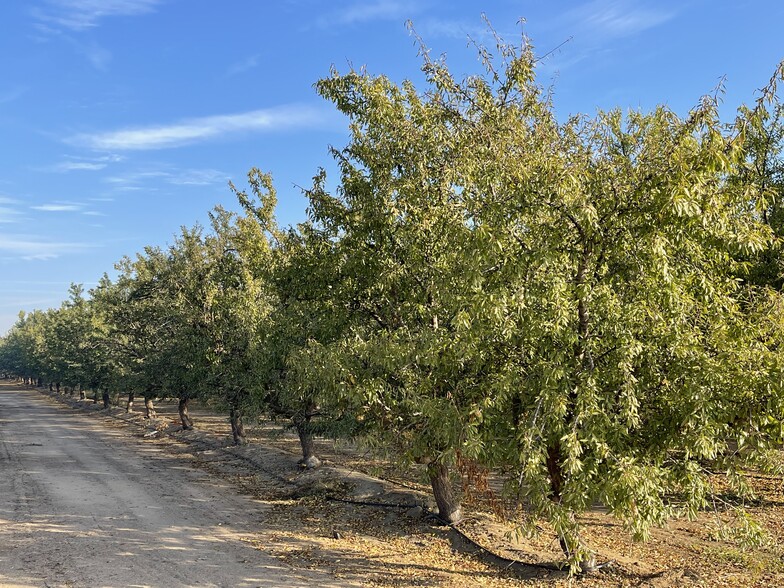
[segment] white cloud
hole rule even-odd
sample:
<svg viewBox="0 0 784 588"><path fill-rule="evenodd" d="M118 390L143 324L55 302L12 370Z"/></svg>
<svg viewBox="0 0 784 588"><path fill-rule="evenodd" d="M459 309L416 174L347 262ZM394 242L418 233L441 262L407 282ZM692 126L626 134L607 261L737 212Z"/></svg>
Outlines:
<svg viewBox="0 0 784 588"><path fill-rule="evenodd" d="M33 9L32 13L35 18L45 25L69 29L75 31L84 31L98 26L101 20L108 17L123 16L136 16L152 12L162 0L46 0L45 4Z"/></svg>
<svg viewBox="0 0 784 588"><path fill-rule="evenodd" d="M316 22L319 26L324 28L337 25L350 25L379 20L398 20L403 21L411 17L421 9L422 4L410 1L392 0L377 0L366 2L356 2L339 11L334 12L321 18Z"/></svg>
<svg viewBox="0 0 784 588"><path fill-rule="evenodd" d="M21 235L6 235L0 234L0 258L6 259L39 260L53 259L61 256L62 254L87 249L87 245L82 243L68 242L54 242L44 241L34 237L29 237Z"/></svg>
<svg viewBox="0 0 784 588"><path fill-rule="evenodd" d="M31 206L31 209L39 211L50 212L73 212L78 211L82 209L82 205L73 203L54 203L50 204L45 204L41 205Z"/></svg>
<svg viewBox="0 0 784 588"><path fill-rule="evenodd" d="M122 175L107 177L104 181L114 185L116 190L123 190L128 191L132 190L151 189L141 185L153 180L157 184L164 183L177 186L200 186L226 184L230 178L229 174L213 169L173 169L169 170L137 171Z"/></svg>
<svg viewBox="0 0 784 588"><path fill-rule="evenodd" d="M168 125L141 127L94 134L83 134L68 139L71 143L99 150L148 150L178 147L183 145L212 139L228 135L246 132L260 132L280 129L310 126L318 122L321 118L315 109L301 106L288 106L236 114L212 116L188 120Z"/></svg>
<svg viewBox="0 0 784 588"><path fill-rule="evenodd" d="M639 6L633 0L594 0L570 12L570 16L584 27L600 34L616 36L628 36L659 25L669 20L675 16L674 12Z"/></svg>
<svg viewBox="0 0 784 588"><path fill-rule="evenodd" d="M145 189L140 186L136 185L122 185L115 188L116 191L131 192L141 191L144 190L148 192L157 190L157 188Z"/></svg>
<svg viewBox="0 0 784 588"><path fill-rule="evenodd" d="M200 170L190 169L171 175L168 179L168 183L176 185L197 185L226 184L230 178L229 175L217 170L210 169Z"/></svg>
<svg viewBox="0 0 784 588"><path fill-rule="evenodd" d="M464 40L470 37L475 40L480 40L486 38L489 34L487 27L482 27L477 25L455 20L446 20L428 19L421 23L414 23L414 28L424 39L439 38L451 38Z"/></svg>
<svg viewBox="0 0 784 588"><path fill-rule="evenodd" d="M11 224L20 222L21 217L18 209L10 207L9 205L17 205L19 204L18 200L5 196L0 196L0 224Z"/></svg>
<svg viewBox="0 0 784 588"><path fill-rule="evenodd" d="M94 43L92 44L78 47L79 51L83 53L90 63L99 71L106 71L113 57L110 51Z"/></svg>
<svg viewBox="0 0 784 588"><path fill-rule="evenodd" d="M19 213L15 210L7 207L0 206L0 224L8 224L18 222L18 217L17 219ZM2 199L0 199L0 203L2 203Z"/></svg>
<svg viewBox="0 0 784 588"><path fill-rule="evenodd" d="M99 171L107 168L109 164L122 161L124 157L114 154L109 154L104 156L85 158L86 157L64 156L65 160L55 164L39 168L40 171L63 173L75 171Z"/></svg>
<svg viewBox="0 0 784 588"><path fill-rule="evenodd" d="M227 72L227 76L235 76L255 68L259 65L260 59L260 55L256 54L247 58L230 66Z"/></svg>
<svg viewBox="0 0 784 588"><path fill-rule="evenodd" d="M70 161L57 164L51 168L53 171L64 172L85 170L86 171L96 171L101 170L107 167L107 163L80 161Z"/></svg>
<svg viewBox="0 0 784 588"><path fill-rule="evenodd" d="M149 179L158 179L167 177L171 174L167 172L159 171L137 171L121 175L113 176L104 178L105 182L118 186L121 188L130 186L134 186L144 182Z"/></svg>
<svg viewBox="0 0 784 588"><path fill-rule="evenodd" d="M540 75L556 76L566 70L579 66L584 73L598 66L605 67L618 53L618 39L639 34L668 22L677 16L677 11L671 3L665 10L650 0L590 0L573 9L562 13L545 23L544 27L548 32L557 36L563 35L560 45L546 47L537 47L545 57L536 64Z"/></svg>
<svg viewBox="0 0 784 588"><path fill-rule="evenodd" d="M40 308L44 305L53 306L57 304L57 302L49 298L34 298L28 295L23 298L15 299L4 301L0 304L0 308L5 309L10 309L18 311L23 308ZM41 294L38 291L32 290L29 294ZM18 315L14 315L14 319L16 319Z"/></svg>

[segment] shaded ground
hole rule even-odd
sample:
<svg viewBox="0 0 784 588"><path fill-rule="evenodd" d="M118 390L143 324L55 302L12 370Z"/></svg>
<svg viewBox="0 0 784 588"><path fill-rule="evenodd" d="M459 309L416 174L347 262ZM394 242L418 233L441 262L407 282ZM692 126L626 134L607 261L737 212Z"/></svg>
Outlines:
<svg viewBox="0 0 784 588"><path fill-rule="evenodd" d="M310 571L253 548L250 542L271 508L242 495L220 479L193 468L187 460L157 443L144 443L125 428L107 428L103 422L68 410L36 392L0 383L0 586L274 586L346 585L329 574Z"/></svg>
<svg viewBox="0 0 784 588"><path fill-rule="evenodd" d="M230 430L227 419L199 406L191 411L197 431L179 431L174 402L158 403L159 418L151 422L117 407L103 412L89 402L66 401L91 415L77 415L78 421L101 426L120 436L126 445L112 449L120 454L129 452L127 436L135 436L132 452L141 455L151 449L187 469L194 466L206 476L189 473L228 492L227 483L255 501L238 539L268 561L299 574L318 573L317 585L398 587L431 586L555 587L575 585L589 587L784 586L784 499L781 480L758 475L750 478L761 498L751 510L761 520L773 538L770 547L745 552L729 542L716 540L717 514L707 513L694 522L675 521L666 529L657 530L648 544L634 544L611 517L598 510L584 517L587 543L599 551L599 559L615 561L612 566L590 577L571 580L562 573L536 567L517 566L523 571L505 570L501 561L483 555L451 529L434 525L425 515L431 506L427 489L416 469L404 471L374 459L352 445L321 441L318 447L326 465L315 471L304 471L296 466L298 446L295 434L281 433L279 426L267 424L249 428L253 444L240 448L230 447ZM512 527L490 514L492 503L487 494L475 496L467 520L460 527L470 538L499 555L536 565L550 565L560 558L558 543L545 527L538 539L514 541L507 535ZM165 502L168 484L146 497L145 505ZM267 574L264 583L244 585L286 586ZM4 548L0 545L0 570L4 569ZM356 504L361 502L386 503L387 507ZM0 411L0 436L5 425ZM224 585L241 585L242 580Z"/></svg>

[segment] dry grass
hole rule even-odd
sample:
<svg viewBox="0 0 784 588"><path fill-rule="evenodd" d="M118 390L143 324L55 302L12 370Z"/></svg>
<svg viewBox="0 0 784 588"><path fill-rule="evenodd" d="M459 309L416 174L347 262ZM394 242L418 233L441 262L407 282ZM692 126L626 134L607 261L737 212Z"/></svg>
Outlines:
<svg viewBox="0 0 784 588"><path fill-rule="evenodd" d="M534 567L523 573L508 570L476 554L451 530L419 517L406 516L404 508L383 508L336 502L331 497L358 497L357 484L366 490L373 485L372 477L382 478L386 494L376 495L372 501L406 502L417 501L429 507L427 488L417 467L402 470L351 444L319 440L318 449L327 466L316 472L305 472L295 465L298 455L298 438L275 424L261 424L249 428L250 446L231 449L227 419L198 404L190 410L198 431L177 433L176 403L162 402L157 404L159 419L154 426L170 432L169 438L146 440L189 455L197 465L234 482L240 490L256 497L269 510L264 525L250 542L293 568L316 568L329 570L337 580L348 585L391 587L525 586L532 588L576 586L596 588L701 586L712 587L757 587L784 586L784 488L781 478L754 474L748 477L758 499L749 509L772 539L766 547L745 550L717 536L719 524L732 522L728 513L704 512L694 521L673 520L667 528L654 530L648 543L634 543L614 519L598 508L580 518L586 543L596 550L599 560L613 560L613 565L583 578L570 578L564 573ZM493 514L495 496L491 484L467 499L468 519L459 527L473 540L500 556L535 564L551 564L560 560L559 545L545 524L536 539L515 540L509 535L514 526ZM144 426L148 424L138 414L129 418L119 409L112 409L113 416Z"/></svg>

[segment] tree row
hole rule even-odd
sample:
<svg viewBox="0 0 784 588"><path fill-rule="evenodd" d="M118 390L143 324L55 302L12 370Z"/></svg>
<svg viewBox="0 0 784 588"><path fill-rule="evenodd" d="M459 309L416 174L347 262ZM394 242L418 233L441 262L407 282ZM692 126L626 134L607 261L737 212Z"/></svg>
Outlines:
<svg viewBox="0 0 784 588"><path fill-rule="evenodd" d="M536 81L537 56L528 42L516 48L499 40L494 53L478 48L485 70L479 75L455 80L444 61L424 57L425 90L360 71L333 72L315 86L351 122L348 145L331 151L339 173L334 182L320 169L307 190L307 221L282 228L275 221L276 195L269 175L251 169L247 190L236 189L237 212L216 207L206 228L184 229L169 247L151 247L116 264L117 278L104 277L87 297L77 285L60 308L24 314L0 344L0 372L109 395L120 391L132 399L178 398L183 428L191 428L187 401L198 397L228 411L235 443L245 443L244 418L261 412L288 420L300 435L304 463L315 465L313 435L359 438L404 461L425 464L441 518L450 523L461 520L460 500L451 482L456 466L469 463L505 479L507 496L524 507L523 530L533 531L541 518L550 521L574 570L593 566L591 548L581 543L577 515L600 502L639 539L672 516L694 516L713 496L708 471L726 471L742 495L745 467L780 468L784 432L784 299L781 292L782 113L776 87L783 65L755 102L726 122L719 117L718 96L703 98L684 119L663 105L649 112L615 110L558 119L550 92Z"/></svg>

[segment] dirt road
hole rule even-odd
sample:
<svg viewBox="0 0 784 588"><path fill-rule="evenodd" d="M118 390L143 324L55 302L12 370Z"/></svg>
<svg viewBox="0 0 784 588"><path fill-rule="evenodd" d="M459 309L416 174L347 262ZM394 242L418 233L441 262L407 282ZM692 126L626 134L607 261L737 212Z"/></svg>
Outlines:
<svg viewBox="0 0 784 588"><path fill-rule="evenodd" d="M291 568L242 541L264 525L265 506L237 493L220 481L190 467L189 463L137 438L125 430L106 427L99 422L74 413L39 394L0 381L0 586L143 587L201 586L264 587L336 586L334 577L316 571Z"/></svg>

